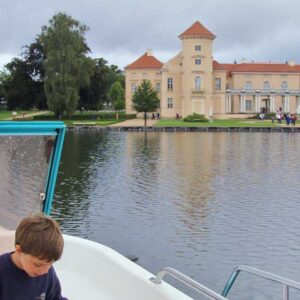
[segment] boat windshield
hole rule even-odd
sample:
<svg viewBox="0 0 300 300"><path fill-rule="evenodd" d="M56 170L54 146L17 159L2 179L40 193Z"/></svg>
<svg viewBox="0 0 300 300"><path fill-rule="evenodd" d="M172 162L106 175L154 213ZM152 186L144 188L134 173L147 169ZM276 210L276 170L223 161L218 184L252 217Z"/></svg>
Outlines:
<svg viewBox="0 0 300 300"><path fill-rule="evenodd" d="M22 126L17 124L21 129L15 130L17 128L12 126L14 130L8 132L2 129L6 126L1 126L0 124L0 190L1 194L0 199L0 227L10 230L14 230L22 218L33 213L41 212L45 212L46 201L51 202L53 195L49 195L49 182L55 184L57 170L53 172L54 154L57 147L58 132L55 130L49 130L46 132L37 132L36 129L32 132L28 131L22 133ZM39 124L35 124L35 128L39 129Z"/></svg>

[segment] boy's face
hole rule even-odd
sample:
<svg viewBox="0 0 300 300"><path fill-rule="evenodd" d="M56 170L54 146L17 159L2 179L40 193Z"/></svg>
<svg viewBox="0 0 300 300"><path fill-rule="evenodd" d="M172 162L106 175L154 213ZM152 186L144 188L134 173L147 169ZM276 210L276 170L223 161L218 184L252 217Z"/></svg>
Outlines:
<svg viewBox="0 0 300 300"><path fill-rule="evenodd" d="M25 253L21 251L20 256L20 263L23 270L31 277L35 277L40 276L46 274L49 270L53 263L46 260L43 260Z"/></svg>

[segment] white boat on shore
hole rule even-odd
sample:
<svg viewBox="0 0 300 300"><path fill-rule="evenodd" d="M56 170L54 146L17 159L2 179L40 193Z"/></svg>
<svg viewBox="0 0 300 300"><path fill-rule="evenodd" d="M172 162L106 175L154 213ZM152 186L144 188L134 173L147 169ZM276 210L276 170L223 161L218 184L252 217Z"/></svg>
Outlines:
<svg viewBox="0 0 300 300"><path fill-rule="evenodd" d="M65 245L64 252L61 260L55 263L55 268L60 279L64 295L71 300L91 299L112 300L122 299L127 300L187 300L192 298L183 292L162 280L165 275L171 276L203 295L205 299L225 300L238 275L241 271L282 284L282 300L289 300L289 288L300 290L300 283L277 275L246 266L240 266L235 269L221 293L216 292L176 270L168 267L160 270L156 276L147 271L116 251L99 243L68 235L64 235ZM45 214L50 214L56 179L65 130L63 123L59 122L3 122L0 126L0 136L9 136L13 135L20 136L35 135L40 136L44 135L47 137L41 140L41 144L45 143L45 160L48 164L48 169L45 176L43 193L35 191L39 196L36 201L37 205L30 209L31 214L38 206ZM26 203L21 202L22 207L21 213L15 211L18 204L8 205L0 210L0 253L14 250L14 229L7 227L11 218L13 224L20 218L30 213L23 208ZM49 135L55 137L49 139ZM10 139L7 144L11 143Z"/></svg>

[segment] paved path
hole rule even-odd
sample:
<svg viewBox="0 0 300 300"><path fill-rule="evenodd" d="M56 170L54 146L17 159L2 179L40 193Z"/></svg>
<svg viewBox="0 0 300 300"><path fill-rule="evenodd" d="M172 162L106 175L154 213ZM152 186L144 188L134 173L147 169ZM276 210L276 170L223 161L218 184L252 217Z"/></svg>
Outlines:
<svg viewBox="0 0 300 300"><path fill-rule="evenodd" d="M140 118L136 118L136 119L125 120L125 121L117 123L108 126L111 127L140 127L144 126L144 119ZM148 118L147 122L147 126L152 126L158 121L156 120L150 120Z"/></svg>
<svg viewBox="0 0 300 300"><path fill-rule="evenodd" d="M39 111L35 113L25 114L24 115L25 118L34 116L39 115L41 115L46 114L51 112L48 111ZM13 116L6 118L2 119L5 121L7 121L15 119L23 119L23 115L21 114L16 115L18 116L13 117Z"/></svg>

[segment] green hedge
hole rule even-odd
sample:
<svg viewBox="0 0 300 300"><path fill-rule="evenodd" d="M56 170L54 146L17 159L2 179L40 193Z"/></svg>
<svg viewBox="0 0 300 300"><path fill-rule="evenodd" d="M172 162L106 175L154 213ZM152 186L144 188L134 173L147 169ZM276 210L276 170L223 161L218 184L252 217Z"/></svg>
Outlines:
<svg viewBox="0 0 300 300"><path fill-rule="evenodd" d="M111 120L116 119L116 113L114 112L101 112L99 113L79 114L75 114L70 118L69 118L65 116L63 120ZM52 115L38 115L33 117L34 120L55 120L55 119L54 115L50 114ZM119 113L119 119L121 120L125 120L132 119L136 118L136 114L131 114Z"/></svg>
<svg viewBox="0 0 300 300"><path fill-rule="evenodd" d="M208 119L203 115L198 114L194 113L193 115L189 115L182 120L185 122L208 122Z"/></svg>
<svg viewBox="0 0 300 300"><path fill-rule="evenodd" d="M272 119L272 117L276 117L276 113L266 113L264 119ZM247 118L250 119L259 119L259 117L260 113L256 114L255 116L249 117Z"/></svg>

